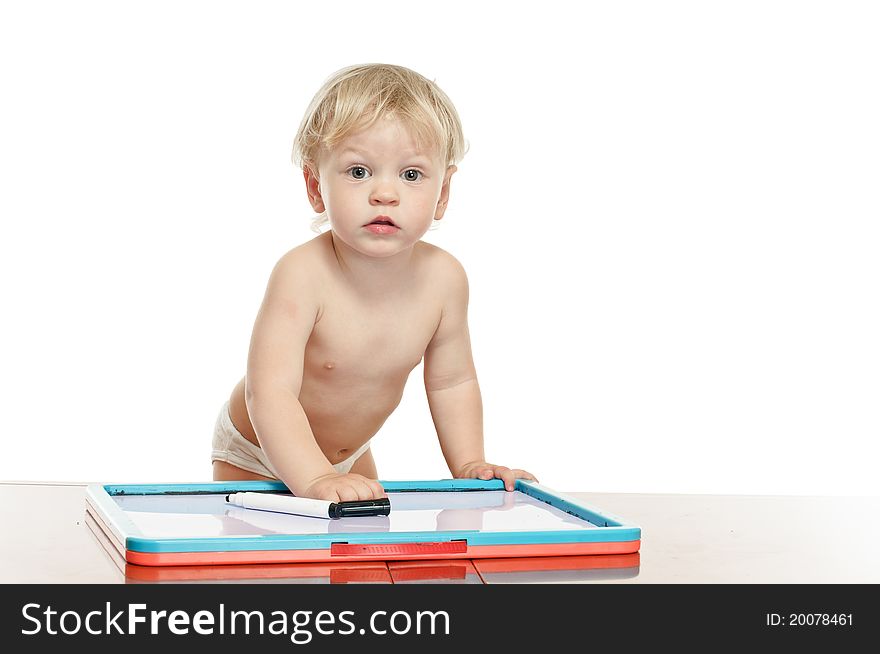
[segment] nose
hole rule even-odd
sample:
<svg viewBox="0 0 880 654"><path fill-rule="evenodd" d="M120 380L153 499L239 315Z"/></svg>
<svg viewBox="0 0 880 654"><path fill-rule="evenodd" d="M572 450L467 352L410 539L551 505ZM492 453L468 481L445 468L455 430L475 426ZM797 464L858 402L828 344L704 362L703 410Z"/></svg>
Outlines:
<svg viewBox="0 0 880 654"><path fill-rule="evenodd" d="M399 197L393 182L384 178L379 178L378 176L374 178L374 183L371 189L370 196L370 204L374 206L388 205L393 206L399 204Z"/></svg>

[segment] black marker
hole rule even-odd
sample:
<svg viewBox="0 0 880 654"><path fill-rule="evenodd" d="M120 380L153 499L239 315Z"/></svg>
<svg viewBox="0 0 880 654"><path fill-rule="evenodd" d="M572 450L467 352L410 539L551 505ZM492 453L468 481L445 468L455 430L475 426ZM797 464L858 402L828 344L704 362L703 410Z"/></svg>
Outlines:
<svg viewBox="0 0 880 654"><path fill-rule="evenodd" d="M388 498L361 501L333 502L292 496L250 492L241 492L227 495L226 502L245 508L293 514L317 518L334 519L353 517L386 516L390 514L391 506Z"/></svg>

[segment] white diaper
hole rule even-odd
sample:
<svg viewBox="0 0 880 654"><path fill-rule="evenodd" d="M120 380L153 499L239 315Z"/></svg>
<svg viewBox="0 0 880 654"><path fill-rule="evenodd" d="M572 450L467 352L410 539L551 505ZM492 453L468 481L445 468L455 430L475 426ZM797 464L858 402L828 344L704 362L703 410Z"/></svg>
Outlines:
<svg viewBox="0 0 880 654"><path fill-rule="evenodd" d="M229 405L228 400L222 407L214 428L211 457L211 461L222 461L256 474L278 480L279 476L262 449L244 437L233 424L229 414ZM371 447L369 441L354 452L351 456L333 466L336 471L342 474L349 473L355 462Z"/></svg>

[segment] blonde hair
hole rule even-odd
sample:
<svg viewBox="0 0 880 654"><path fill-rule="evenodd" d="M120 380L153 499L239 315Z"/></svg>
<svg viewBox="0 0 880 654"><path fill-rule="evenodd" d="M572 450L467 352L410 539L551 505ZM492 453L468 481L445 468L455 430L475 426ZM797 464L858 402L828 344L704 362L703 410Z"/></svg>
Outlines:
<svg viewBox="0 0 880 654"><path fill-rule="evenodd" d="M420 146L436 147L445 158L447 166L456 164L463 158L467 148L458 114L451 100L434 82L405 67L385 64L364 64L343 68L330 76L316 94L306 111L294 140L292 162L303 169L307 167L314 171L322 148L331 149L352 132L370 127L382 116L392 114L409 127ZM312 229L318 231L327 221L326 212L317 216L312 224Z"/></svg>

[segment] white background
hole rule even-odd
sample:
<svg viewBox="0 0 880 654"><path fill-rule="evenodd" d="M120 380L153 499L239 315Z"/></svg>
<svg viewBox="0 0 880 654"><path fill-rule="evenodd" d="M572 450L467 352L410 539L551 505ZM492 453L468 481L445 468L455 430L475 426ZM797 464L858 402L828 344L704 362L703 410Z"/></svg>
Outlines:
<svg viewBox="0 0 880 654"><path fill-rule="evenodd" d="M4 2L0 7L0 275L2 279L0 479L121 482L208 481L210 439L216 413L245 368L250 331L271 268L283 253L313 237L301 174L289 161L292 139L311 96L334 70L358 62L403 64L438 82L459 109L471 148L453 181L450 210L428 240L452 252L469 271L471 332L484 400L488 459L531 470L546 484L561 491L786 494L876 494L877 439L880 434L880 192L880 12L873 3L839 2L236 2L79 2ZM381 479L447 478L417 368L399 407L373 442Z"/></svg>

